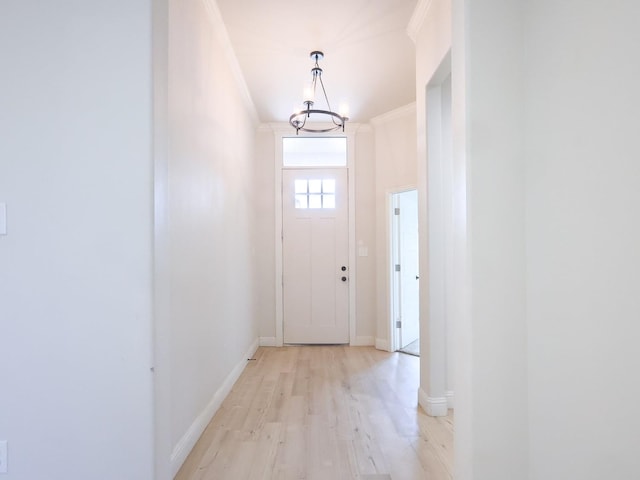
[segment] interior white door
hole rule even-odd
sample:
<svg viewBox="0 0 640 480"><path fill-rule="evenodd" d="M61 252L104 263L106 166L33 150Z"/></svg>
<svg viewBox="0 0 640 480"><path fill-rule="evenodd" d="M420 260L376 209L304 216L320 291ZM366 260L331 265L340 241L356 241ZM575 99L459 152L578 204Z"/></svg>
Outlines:
<svg viewBox="0 0 640 480"><path fill-rule="evenodd" d="M349 342L349 276L348 253L348 186L346 169L335 168L331 169L284 169L283 174L283 332L284 344L343 344Z"/></svg>
<svg viewBox="0 0 640 480"><path fill-rule="evenodd" d="M419 339L419 259L418 254L419 250L418 233L418 198L416 189L398 194L398 201L399 213L398 217L399 233L400 291L400 313L401 317L400 338L400 349L404 348L411 343Z"/></svg>

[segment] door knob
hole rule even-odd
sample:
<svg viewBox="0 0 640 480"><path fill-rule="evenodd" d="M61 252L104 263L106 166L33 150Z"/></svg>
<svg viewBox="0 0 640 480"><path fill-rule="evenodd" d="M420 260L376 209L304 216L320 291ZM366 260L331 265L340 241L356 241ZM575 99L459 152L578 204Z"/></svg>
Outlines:
<svg viewBox="0 0 640 480"><path fill-rule="evenodd" d="M345 282L347 281L347 277L346 276L342 276L341 279L344 283Z"/></svg>
<svg viewBox="0 0 640 480"><path fill-rule="evenodd" d="M347 267L346 266L342 266L341 269L341 271L346 271L347 269Z"/></svg>

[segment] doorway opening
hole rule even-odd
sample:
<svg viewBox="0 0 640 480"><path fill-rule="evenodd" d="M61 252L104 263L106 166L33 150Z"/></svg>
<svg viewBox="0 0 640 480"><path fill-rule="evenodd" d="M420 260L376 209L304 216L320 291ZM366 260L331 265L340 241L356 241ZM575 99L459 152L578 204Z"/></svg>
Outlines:
<svg viewBox="0 0 640 480"><path fill-rule="evenodd" d="M418 193L416 189L411 189L391 194L391 239L390 243L392 251L390 256L391 262L390 270L392 294L392 314L391 314L394 350L417 356L420 356L419 319L419 248L418 225Z"/></svg>

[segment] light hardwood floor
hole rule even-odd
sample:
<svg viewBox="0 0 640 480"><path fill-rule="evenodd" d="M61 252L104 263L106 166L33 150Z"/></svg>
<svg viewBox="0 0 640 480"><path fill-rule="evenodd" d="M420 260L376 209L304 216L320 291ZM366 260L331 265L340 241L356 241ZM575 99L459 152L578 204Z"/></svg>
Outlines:
<svg viewBox="0 0 640 480"><path fill-rule="evenodd" d="M299 346L278 348L260 347L199 440L175 480L312 479L324 480L345 479L378 480L451 480L453 457L453 416L435 418L427 416L417 405L417 392L419 381L419 358L399 353L392 354L369 347L325 346Z"/></svg>

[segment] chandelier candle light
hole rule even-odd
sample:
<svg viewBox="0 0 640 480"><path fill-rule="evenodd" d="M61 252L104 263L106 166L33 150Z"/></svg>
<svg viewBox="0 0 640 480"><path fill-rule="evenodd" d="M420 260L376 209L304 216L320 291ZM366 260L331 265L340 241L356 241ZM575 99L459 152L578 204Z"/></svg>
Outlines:
<svg viewBox="0 0 640 480"><path fill-rule="evenodd" d="M305 106L302 110L296 111L290 116L289 122L296 130L297 135L300 131L314 133L324 133L334 131L341 129L344 133L344 127L347 120L346 112L337 113L332 111L322 79L322 70L317 63L325 57L322 51L314 51L310 53L310 58L316 63L311 70L312 76L312 81L309 87L305 88L303 103ZM316 90L319 81L327 108L327 110L313 108ZM307 120L313 115L326 119L326 122L321 124L318 128L314 128L311 123L307 124Z"/></svg>

